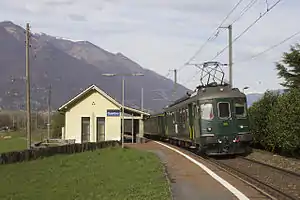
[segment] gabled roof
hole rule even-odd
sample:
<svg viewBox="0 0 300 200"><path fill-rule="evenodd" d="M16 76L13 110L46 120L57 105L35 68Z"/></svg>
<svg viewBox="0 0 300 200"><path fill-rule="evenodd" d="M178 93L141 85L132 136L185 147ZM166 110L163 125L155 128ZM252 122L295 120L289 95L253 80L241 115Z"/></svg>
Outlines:
<svg viewBox="0 0 300 200"><path fill-rule="evenodd" d="M111 102L121 109L122 107L122 105L117 101L111 97L98 87L95 85L91 85L86 89L64 104L60 107L59 107L58 111L62 111L62 112L69 108L73 106L72 103L73 103L77 101L82 97L91 92L95 91L97 92ZM150 114L136 109L125 106L124 107L125 112L126 110L134 113L146 115L150 115Z"/></svg>

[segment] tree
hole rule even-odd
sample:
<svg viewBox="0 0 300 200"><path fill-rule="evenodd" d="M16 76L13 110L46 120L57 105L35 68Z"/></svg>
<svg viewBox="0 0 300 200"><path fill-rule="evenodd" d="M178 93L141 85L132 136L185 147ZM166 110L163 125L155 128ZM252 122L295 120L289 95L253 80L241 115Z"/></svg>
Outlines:
<svg viewBox="0 0 300 200"><path fill-rule="evenodd" d="M52 129L52 137L57 138L61 136L61 131L63 126L64 128L65 124L65 116L62 114L57 112L57 113L54 114L52 118L52 125L51 123Z"/></svg>
<svg viewBox="0 0 300 200"><path fill-rule="evenodd" d="M290 51L288 54L286 51L283 55L283 58L282 63L276 63L276 68L278 71L278 77L284 79L284 81L281 85L289 89L296 88L300 88L300 45L296 43L296 45L290 47Z"/></svg>
<svg viewBox="0 0 300 200"><path fill-rule="evenodd" d="M7 114L0 114L0 128L6 126L10 127L12 123L9 115Z"/></svg>

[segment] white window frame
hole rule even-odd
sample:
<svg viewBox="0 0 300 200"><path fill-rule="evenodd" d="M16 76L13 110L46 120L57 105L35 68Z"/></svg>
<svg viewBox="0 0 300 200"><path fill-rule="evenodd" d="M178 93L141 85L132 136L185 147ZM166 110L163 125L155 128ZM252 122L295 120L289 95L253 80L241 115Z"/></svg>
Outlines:
<svg viewBox="0 0 300 200"><path fill-rule="evenodd" d="M231 118L231 111L232 113L231 108L230 102L219 102L217 103L218 117L221 119L227 119ZM220 113L219 104L222 104L220 103L225 103L229 105L229 116L227 117L220 117Z"/></svg>

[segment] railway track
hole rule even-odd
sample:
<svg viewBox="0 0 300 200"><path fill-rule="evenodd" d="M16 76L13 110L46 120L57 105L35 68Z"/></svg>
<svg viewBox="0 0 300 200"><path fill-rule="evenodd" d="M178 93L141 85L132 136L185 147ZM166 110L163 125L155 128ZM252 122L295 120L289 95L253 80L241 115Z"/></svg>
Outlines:
<svg viewBox="0 0 300 200"><path fill-rule="evenodd" d="M237 178L254 188L269 198L275 200L295 200L300 199L300 177L292 172L288 172L279 168L267 165L257 162L252 162L252 160L241 158L243 157L238 157L234 159L222 160L213 159L213 158L204 157L206 160Z"/></svg>
<svg viewBox="0 0 300 200"><path fill-rule="evenodd" d="M300 175L297 173L273 166L257 161L250 159L242 157L236 157L232 159L225 159L221 160L205 156L201 156L194 152L193 150L177 146L188 151L195 156L206 161L233 176L255 189L268 198L274 200L300 200ZM165 141L159 140L162 142L171 144Z"/></svg>

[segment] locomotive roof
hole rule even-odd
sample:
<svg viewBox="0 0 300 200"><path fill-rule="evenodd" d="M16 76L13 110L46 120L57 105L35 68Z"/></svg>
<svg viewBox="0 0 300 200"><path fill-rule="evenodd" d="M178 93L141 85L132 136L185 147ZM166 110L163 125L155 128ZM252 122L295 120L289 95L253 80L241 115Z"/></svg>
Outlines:
<svg viewBox="0 0 300 200"><path fill-rule="evenodd" d="M199 88L196 95L192 95L184 100L177 103L172 104L168 107L163 110L169 110L175 107L180 107L183 105L188 104L197 100L209 100L217 98L246 98L246 95L239 90L238 88L232 88L228 85L220 85L212 87L207 87Z"/></svg>

